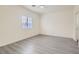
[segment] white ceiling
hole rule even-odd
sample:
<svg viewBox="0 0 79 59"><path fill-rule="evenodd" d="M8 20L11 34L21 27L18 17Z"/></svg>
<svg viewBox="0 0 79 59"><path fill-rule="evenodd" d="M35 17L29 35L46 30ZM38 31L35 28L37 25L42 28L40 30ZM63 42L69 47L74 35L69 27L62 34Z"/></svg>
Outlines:
<svg viewBox="0 0 79 59"><path fill-rule="evenodd" d="M25 8L27 8L32 11L36 12L40 14L48 13L60 11L65 10L72 9L74 7L71 5L45 5L45 7L43 8L36 7L32 7L32 5L24 5Z"/></svg>

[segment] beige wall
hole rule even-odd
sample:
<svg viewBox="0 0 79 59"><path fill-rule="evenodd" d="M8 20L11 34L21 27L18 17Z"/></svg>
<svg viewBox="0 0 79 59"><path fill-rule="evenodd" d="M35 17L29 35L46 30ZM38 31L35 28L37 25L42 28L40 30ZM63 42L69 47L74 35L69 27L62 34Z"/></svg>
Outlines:
<svg viewBox="0 0 79 59"><path fill-rule="evenodd" d="M75 5L74 8L73 12L74 10L74 13L78 13L79 11L79 5Z"/></svg>
<svg viewBox="0 0 79 59"><path fill-rule="evenodd" d="M23 8L19 6L0 6L0 46L15 42L29 37L39 34L39 15L24 9L25 8ZM28 15L32 16L33 20L33 28L29 30L27 29L22 29L21 24L21 16L22 16L25 15L27 16Z"/></svg>
<svg viewBox="0 0 79 59"><path fill-rule="evenodd" d="M64 37L71 38L73 38L73 25L74 21L73 14L73 10L71 9L67 10L65 10L57 12L46 14L42 16L41 21L41 32L42 34L51 35Z"/></svg>

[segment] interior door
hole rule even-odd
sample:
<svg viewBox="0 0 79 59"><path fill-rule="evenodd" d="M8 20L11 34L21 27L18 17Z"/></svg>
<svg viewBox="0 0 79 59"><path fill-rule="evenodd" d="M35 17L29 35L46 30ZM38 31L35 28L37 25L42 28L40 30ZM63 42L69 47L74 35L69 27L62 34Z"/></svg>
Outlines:
<svg viewBox="0 0 79 59"><path fill-rule="evenodd" d="M77 13L76 16L76 38L78 41L79 44L79 13Z"/></svg>

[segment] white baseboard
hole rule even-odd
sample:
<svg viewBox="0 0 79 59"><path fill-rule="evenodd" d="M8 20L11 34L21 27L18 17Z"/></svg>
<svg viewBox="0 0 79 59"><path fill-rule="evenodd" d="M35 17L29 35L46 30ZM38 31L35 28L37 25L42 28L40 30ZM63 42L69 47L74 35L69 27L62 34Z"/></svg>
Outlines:
<svg viewBox="0 0 79 59"><path fill-rule="evenodd" d="M45 34L40 34L43 35L53 36L65 38L71 39L75 40L73 38L69 37L59 36L55 35Z"/></svg>
<svg viewBox="0 0 79 59"><path fill-rule="evenodd" d="M1 44L0 47L7 45L18 42L22 40L23 40L36 36L40 34L35 34L33 35L32 35L23 39L19 39L8 42L4 44Z"/></svg>

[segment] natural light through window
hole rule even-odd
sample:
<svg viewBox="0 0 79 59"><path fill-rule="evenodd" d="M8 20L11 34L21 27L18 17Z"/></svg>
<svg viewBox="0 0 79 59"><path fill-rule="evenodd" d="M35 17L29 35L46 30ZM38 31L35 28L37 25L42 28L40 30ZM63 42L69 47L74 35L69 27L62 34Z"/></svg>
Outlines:
<svg viewBox="0 0 79 59"><path fill-rule="evenodd" d="M22 16L22 28L25 29L32 29L32 17L28 16Z"/></svg>

